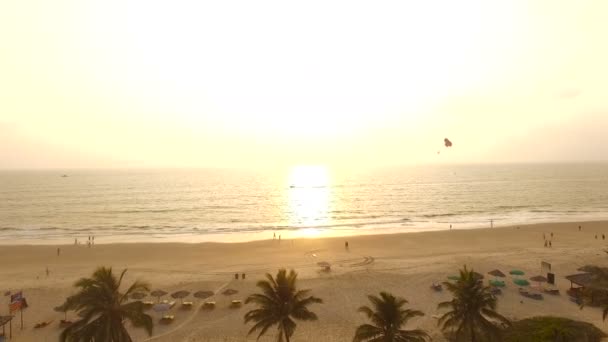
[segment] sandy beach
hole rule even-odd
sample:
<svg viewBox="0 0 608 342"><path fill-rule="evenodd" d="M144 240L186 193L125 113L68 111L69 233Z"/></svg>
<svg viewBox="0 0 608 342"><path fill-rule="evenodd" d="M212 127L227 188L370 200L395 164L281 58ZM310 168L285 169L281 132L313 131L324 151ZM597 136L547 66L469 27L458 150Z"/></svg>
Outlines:
<svg viewBox="0 0 608 342"><path fill-rule="evenodd" d="M598 308L581 309L564 294L571 284L564 277L585 264L603 264L608 255L603 251L608 245L600 236L608 233L608 222L572 222L486 229L459 230L383 235L356 236L345 238L318 238L276 241L270 240L241 243L201 243L193 244L159 243L105 244L101 241L90 249L86 245L38 246L0 246L0 292L22 290L30 306L24 313L25 328L20 330L18 316L13 322L13 341L56 341L60 332L59 323L64 314L53 311L73 291L72 284L81 277L90 276L96 266L112 266L117 273L127 267L126 285L138 278L150 282L152 289L162 289L168 292L210 290L216 293L210 300L218 302L215 310L198 310L203 301L194 299L194 310L182 310L179 303L171 311L176 320L168 325L155 324L153 337L149 338L143 330L131 329L135 341L234 341L255 340L255 336L246 337L249 326L243 325L243 315L251 307L229 308L230 300L243 300L256 290L255 283L267 272L274 273L282 267L295 269L299 274L301 288L309 288L325 303L311 307L319 316L319 322L299 323L293 341L351 341L357 325L366 321L355 309L367 303L366 295L385 290L408 299L411 307L423 311L426 315L411 322L408 327L419 327L428 331L436 342L444 340L433 315L438 315L437 303L452 298L446 291L439 293L430 290L429 285L457 273L458 268L466 265L483 274L497 268L506 273L515 268L526 272L526 277L541 274L540 261L551 262L561 296L545 296L541 302L522 298L508 275L506 290L499 297L499 312L512 320L539 315L554 315L588 321L607 331ZM9 297L3 296L0 315L6 315ZM322 272L317 262L330 262L331 272ZM34 330L36 323L52 320L50 326ZM552 248L544 247L543 233L552 241ZM222 295L222 291L229 288L239 291L231 296ZM236 272L246 274L246 279L233 280ZM272 331L262 341L270 341L275 337ZM150 310L156 323L161 315ZM74 320L76 315L70 311L68 318ZM349 243L349 251L343 246L346 239Z"/></svg>

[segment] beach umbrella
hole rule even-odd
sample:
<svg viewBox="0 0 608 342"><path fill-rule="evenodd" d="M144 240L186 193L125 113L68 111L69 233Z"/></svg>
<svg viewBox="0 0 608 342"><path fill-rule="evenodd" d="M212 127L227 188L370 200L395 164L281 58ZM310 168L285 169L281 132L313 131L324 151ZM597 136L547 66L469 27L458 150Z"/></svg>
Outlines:
<svg viewBox="0 0 608 342"><path fill-rule="evenodd" d="M130 295L130 298L137 300L140 300L146 297L147 295L146 293L142 292L135 292Z"/></svg>
<svg viewBox="0 0 608 342"><path fill-rule="evenodd" d="M223 291L222 294L229 296L238 293L238 291L233 289L227 289Z"/></svg>
<svg viewBox="0 0 608 342"><path fill-rule="evenodd" d="M531 281L538 282L538 284L540 288L540 284L544 282L547 282L547 278L541 275L537 275L530 278Z"/></svg>
<svg viewBox="0 0 608 342"><path fill-rule="evenodd" d="M520 270L514 269L516 270L511 270L509 273L512 275L518 275L520 276L525 274L526 273Z"/></svg>
<svg viewBox="0 0 608 342"><path fill-rule="evenodd" d="M214 292L212 291L198 291L194 293L193 296L200 299L205 299L210 297L214 295Z"/></svg>
<svg viewBox="0 0 608 342"><path fill-rule="evenodd" d="M152 296L157 297L159 302L160 302L160 297L167 295L167 292L162 290L155 290L150 293Z"/></svg>
<svg viewBox="0 0 608 342"><path fill-rule="evenodd" d="M187 297L190 293L189 291L181 290L182 291L173 292L175 293L171 294L171 297L176 299L180 299L183 304L183 298Z"/></svg>
<svg viewBox="0 0 608 342"><path fill-rule="evenodd" d="M513 281L516 285L521 286L528 286L530 284L527 280L523 279L514 279Z"/></svg>
<svg viewBox="0 0 608 342"><path fill-rule="evenodd" d="M504 273L497 269L494 270L487 273L495 277L500 277L502 278L506 276Z"/></svg>

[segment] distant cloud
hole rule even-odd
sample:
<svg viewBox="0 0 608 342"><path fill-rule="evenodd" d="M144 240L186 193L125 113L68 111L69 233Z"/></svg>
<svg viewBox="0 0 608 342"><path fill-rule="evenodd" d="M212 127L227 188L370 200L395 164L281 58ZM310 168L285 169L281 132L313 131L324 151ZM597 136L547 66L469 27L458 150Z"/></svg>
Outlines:
<svg viewBox="0 0 608 342"><path fill-rule="evenodd" d="M563 90L559 92L558 97L562 99L570 99L578 97L582 92L581 89L575 88L569 88L567 89L563 89Z"/></svg>

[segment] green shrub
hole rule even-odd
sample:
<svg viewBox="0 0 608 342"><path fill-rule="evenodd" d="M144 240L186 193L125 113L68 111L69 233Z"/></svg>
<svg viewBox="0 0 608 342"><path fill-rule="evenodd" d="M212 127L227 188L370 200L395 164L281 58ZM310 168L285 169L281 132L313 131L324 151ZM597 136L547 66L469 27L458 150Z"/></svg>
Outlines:
<svg viewBox="0 0 608 342"><path fill-rule="evenodd" d="M512 326L504 331L504 342L598 342L607 335L592 324L584 322L576 321L565 318L548 316L535 317L518 321L512 323Z"/></svg>

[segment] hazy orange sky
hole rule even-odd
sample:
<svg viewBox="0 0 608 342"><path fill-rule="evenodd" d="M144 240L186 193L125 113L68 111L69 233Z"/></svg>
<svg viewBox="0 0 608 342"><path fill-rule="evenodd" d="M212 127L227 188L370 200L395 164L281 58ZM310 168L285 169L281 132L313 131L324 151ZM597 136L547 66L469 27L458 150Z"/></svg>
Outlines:
<svg viewBox="0 0 608 342"><path fill-rule="evenodd" d="M75 167L236 167L302 164L326 164L351 167L440 162L585 161L608 160L608 1L303 1L165 1L7 0L0 2L0 168ZM443 137L449 137L455 145L449 150L443 148Z"/></svg>

